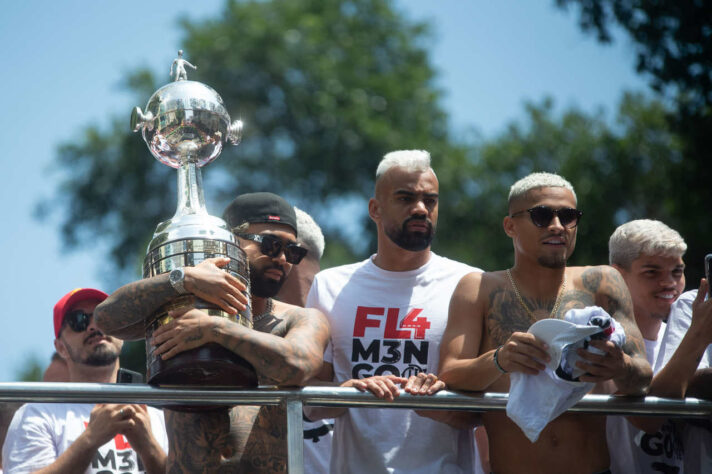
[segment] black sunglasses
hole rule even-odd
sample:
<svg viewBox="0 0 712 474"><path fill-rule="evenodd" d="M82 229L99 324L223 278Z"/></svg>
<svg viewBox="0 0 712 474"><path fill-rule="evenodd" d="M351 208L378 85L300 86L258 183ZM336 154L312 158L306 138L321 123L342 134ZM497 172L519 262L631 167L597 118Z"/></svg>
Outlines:
<svg viewBox="0 0 712 474"><path fill-rule="evenodd" d="M545 227L549 225L554 217L557 216L562 226L571 229L576 227L583 213L580 210L572 208L566 208L554 209L547 206L542 205L516 212L510 215L510 217L514 217L525 212L528 212L533 223L538 227Z"/></svg>
<svg viewBox="0 0 712 474"><path fill-rule="evenodd" d="M246 239L251 240L260 244L260 250L262 254L274 258L278 256L284 251L286 261L291 264L299 264L301 260L305 257L308 252L306 248L302 247L295 243L291 242L285 244L279 237L267 234L238 233L237 236Z"/></svg>
<svg viewBox="0 0 712 474"><path fill-rule="evenodd" d="M64 318L64 322L75 332L84 332L88 327L93 313L87 313L82 310L74 310L67 313Z"/></svg>

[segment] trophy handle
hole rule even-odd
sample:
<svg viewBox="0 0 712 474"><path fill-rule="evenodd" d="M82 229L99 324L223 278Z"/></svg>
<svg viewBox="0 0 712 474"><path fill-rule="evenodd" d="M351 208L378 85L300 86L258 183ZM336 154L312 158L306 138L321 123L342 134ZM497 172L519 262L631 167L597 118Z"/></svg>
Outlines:
<svg viewBox="0 0 712 474"><path fill-rule="evenodd" d="M133 108L130 121L131 129L135 132L137 132L147 124L149 124L154 118L153 114L149 110L145 115L138 106Z"/></svg>
<svg viewBox="0 0 712 474"><path fill-rule="evenodd" d="M237 120L230 124L228 128L227 139L232 145L236 145L240 143L242 137L243 123L241 120Z"/></svg>

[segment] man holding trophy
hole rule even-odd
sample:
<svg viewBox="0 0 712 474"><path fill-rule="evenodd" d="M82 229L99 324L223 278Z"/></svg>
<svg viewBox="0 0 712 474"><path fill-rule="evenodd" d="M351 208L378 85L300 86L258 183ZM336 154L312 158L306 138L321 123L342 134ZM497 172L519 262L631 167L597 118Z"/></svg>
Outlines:
<svg viewBox="0 0 712 474"><path fill-rule="evenodd" d="M149 101L145 113L136 107L132 116L133 130L140 130L153 155L163 163L178 169L178 208L174 217L158 225L144 262L144 279L123 286L97 308L94 315L102 331L126 339L146 339L149 383L163 385L249 387L257 385L302 385L319 371L329 334L327 319L318 310L306 309L273 300L290 270L307 252L296 243L297 231L294 209L282 198L269 192L240 195L225 210L224 220L206 214L199 168L217 158L225 141L238 142L242 124L230 121L221 99L214 90L199 82L178 80L156 91ZM216 472L222 468L243 472L286 472L287 460L285 413L279 406L239 406L231 408L209 407L167 410L165 415L169 441L168 472Z"/></svg>

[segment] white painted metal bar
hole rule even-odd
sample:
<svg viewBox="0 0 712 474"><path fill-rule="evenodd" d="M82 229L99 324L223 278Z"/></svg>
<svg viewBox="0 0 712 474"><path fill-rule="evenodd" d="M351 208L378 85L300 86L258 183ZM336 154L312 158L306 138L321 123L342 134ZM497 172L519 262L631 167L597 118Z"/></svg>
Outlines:
<svg viewBox="0 0 712 474"><path fill-rule="evenodd" d="M176 387L164 387L158 388L143 384L35 383L14 383L0 383L0 402L99 403L125 402L150 404L167 408L177 405L272 405L285 404L287 415L288 468L290 473L303 474L303 428L302 405L358 407L380 407L414 409L466 410L479 411L505 410L508 398L506 393L468 393L443 391L431 396L415 396L402 392L393 402L386 402L352 388L330 387L307 387L287 390L272 388L265 388L242 390L223 390ZM712 417L712 401L690 398L679 400L654 397L626 397L602 395L587 395L569 411L577 413L612 414L677 417Z"/></svg>

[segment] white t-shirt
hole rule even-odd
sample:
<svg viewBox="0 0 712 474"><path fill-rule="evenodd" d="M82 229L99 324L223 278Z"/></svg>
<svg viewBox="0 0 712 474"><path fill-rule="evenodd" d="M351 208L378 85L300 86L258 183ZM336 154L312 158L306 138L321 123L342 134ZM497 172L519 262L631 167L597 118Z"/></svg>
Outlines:
<svg viewBox="0 0 712 474"><path fill-rule="evenodd" d="M303 456L304 468L304 472L308 474L329 474L329 468L333 436L334 419L325 419L314 421L309 421L305 417L303 421L304 445Z"/></svg>
<svg viewBox="0 0 712 474"><path fill-rule="evenodd" d="M683 460L683 448L679 423L671 419L667 420L656 433L649 434L632 426L624 416L608 416L607 421L607 438L611 460L611 471L615 474L640 474L666 472L682 472ZM666 324L662 322L656 340L644 339L647 359L653 369L658 365L657 360L662 357L662 344L666 330Z"/></svg>
<svg viewBox="0 0 712 474"><path fill-rule="evenodd" d="M31 472L52 464L80 435L87 427L94 404L29 403L22 406L15 414L8 431L2 452L3 467L6 474ZM86 473L143 473L145 470L139 458L124 436L119 435L101 447L94 455ZM162 411L148 407L152 433L164 452L168 453L168 441Z"/></svg>
<svg viewBox="0 0 712 474"><path fill-rule="evenodd" d="M307 306L319 309L328 317L331 327L331 339L324 356L325 360L333 364L336 381L390 374L407 377L423 372L437 373L439 358L439 346L446 325L450 298L458 282L465 274L481 270L432 254L429 262L416 270L401 272L386 271L376 266L371 258L359 263L328 269L317 274L307 299ZM472 472L474 467L473 430L457 430L445 424L419 416L413 410L351 408L335 422L330 472L397 473L428 473Z"/></svg>
<svg viewBox="0 0 712 474"><path fill-rule="evenodd" d="M697 473L712 472L712 432L709 427L711 419L700 420L708 427L696 426L692 424L685 424L683 428L684 454L684 466L686 471L690 473ZM661 356L658 360L660 368L669 362L691 324L692 312L692 304L697 295L697 289L683 293L673 304L668 321L666 334L664 338L664 343L661 349ZM697 369L709 368L712 364L712 345L709 345L704 353Z"/></svg>
<svg viewBox="0 0 712 474"><path fill-rule="evenodd" d="M655 372L659 371L663 367L669 362L690 326L692 315L692 305L697 295L697 290L692 290L682 294L673 304L668 319L667 329L660 348L661 355L656 362L656 366L653 367ZM712 344L705 351L697 369L709 368L712 364Z"/></svg>

